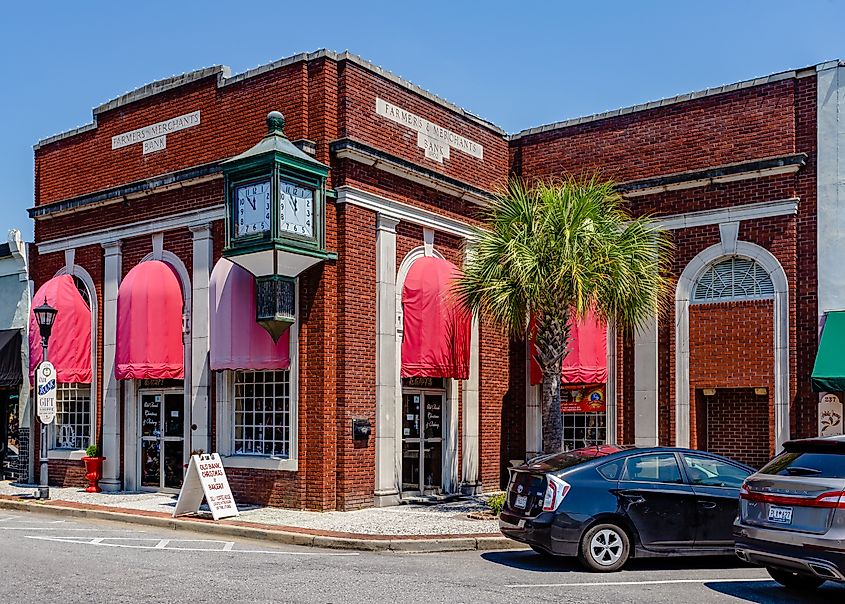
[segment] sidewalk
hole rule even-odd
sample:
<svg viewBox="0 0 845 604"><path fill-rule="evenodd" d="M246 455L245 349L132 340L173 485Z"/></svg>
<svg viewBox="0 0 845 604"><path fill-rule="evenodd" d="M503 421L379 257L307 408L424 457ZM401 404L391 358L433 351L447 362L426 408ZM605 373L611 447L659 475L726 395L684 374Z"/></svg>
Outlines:
<svg viewBox="0 0 845 604"><path fill-rule="evenodd" d="M197 516L171 517L178 496L169 494L126 492L90 494L79 488L50 488L51 500L44 502L21 498L34 492L34 486L2 481L0 485L0 508L47 512L152 525L225 535L266 539L286 543L347 549L410 551L442 551L520 548L519 544L504 538L499 532L496 520L477 520L469 518L468 513L486 511L485 497L474 497L430 505L404 505L386 508L375 508L346 512L310 512L239 504L240 517L213 522L205 504Z"/></svg>

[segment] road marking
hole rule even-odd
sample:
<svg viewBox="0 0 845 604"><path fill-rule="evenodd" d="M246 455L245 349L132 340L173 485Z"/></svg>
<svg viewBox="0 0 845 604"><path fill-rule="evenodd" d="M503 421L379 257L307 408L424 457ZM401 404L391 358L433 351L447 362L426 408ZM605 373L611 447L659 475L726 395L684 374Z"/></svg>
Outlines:
<svg viewBox="0 0 845 604"><path fill-rule="evenodd" d="M166 547L170 542L170 539L161 539L154 547L153 549L162 549Z"/></svg>
<svg viewBox="0 0 845 604"><path fill-rule="evenodd" d="M214 540L177 540L139 539L124 537L110 537L88 538L43 536L27 535L26 538L56 542L134 549L147 549L163 551L172 551L189 552L270 554L296 556L329 556L334 557L359 556L357 552L350 553L306 552L290 552L274 550L247 550L233 549L234 543ZM213 543L223 544L221 549L213 549L197 547L171 547L169 545L182 542ZM156 542L149 545L137 545L105 542L105 540L114 541L122 540L135 542L142 541ZM157 546L163 541L169 541L163 548Z"/></svg>
<svg viewBox="0 0 845 604"><path fill-rule="evenodd" d="M505 587L514 588L532 588L575 587L604 586L632 586L655 585L684 584L697 583L701 584L708 583L729 583L752 582L773 582L772 578L707 578L704 579L651 580L640 581L594 582L566 583L540 584L522 584L508 585Z"/></svg>
<svg viewBox="0 0 845 604"><path fill-rule="evenodd" d="M91 528L74 528L52 527L28 527L6 526L0 526L0 530L36 531L57 531L61 532L74 531L87 531L110 532L143 532L142 530L136 529L113 529Z"/></svg>
<svg viewBox="0 0 845 604"><path fill-rule="evenodd" d="M4 522L9 520L13 520L19 517L17 516L3 516L5 517L0 517L0 522Z"/></svg>

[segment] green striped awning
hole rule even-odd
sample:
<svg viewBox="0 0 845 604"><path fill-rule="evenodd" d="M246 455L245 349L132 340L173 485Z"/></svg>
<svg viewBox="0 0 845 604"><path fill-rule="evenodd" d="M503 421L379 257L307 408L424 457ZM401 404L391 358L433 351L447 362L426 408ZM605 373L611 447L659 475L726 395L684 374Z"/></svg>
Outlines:
<svg viewBox="0 0 845 604"><path fill-rule="evenodd" d="M817 392L845 392L845 310L827 313L811 378L813 390Z"/></svg>

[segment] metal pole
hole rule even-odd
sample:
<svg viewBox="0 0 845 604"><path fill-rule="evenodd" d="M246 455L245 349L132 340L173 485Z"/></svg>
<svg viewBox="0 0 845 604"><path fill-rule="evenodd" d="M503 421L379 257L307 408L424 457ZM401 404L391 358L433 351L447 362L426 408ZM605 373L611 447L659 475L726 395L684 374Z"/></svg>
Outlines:
<svg viewBox="0 0 845 604"><path fill-rule="evenodd" d="M39 421L40 427L40 476L38 492L38 499L49 499L48 472L48 427ZM46 337L42 337L42 362L47 362L48 358L48 342Z"/></svg>

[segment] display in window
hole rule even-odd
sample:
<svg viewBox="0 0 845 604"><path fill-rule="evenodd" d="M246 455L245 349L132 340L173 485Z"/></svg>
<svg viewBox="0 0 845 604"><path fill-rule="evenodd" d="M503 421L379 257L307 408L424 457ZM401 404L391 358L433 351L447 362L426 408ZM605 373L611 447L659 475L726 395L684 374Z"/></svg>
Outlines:
<svg viewBox="0 0 845 604"><path fill-rule="evenodd" d="M561 388L561 406L563 430L563 450L571 450L596 445L605 444L607 440L605 385L595 384L579 386L565 386Z"/></svg>

